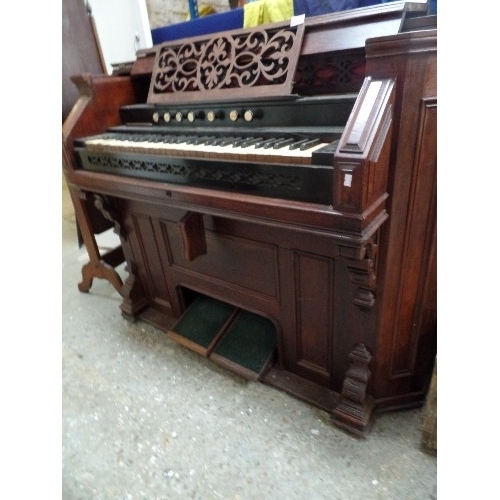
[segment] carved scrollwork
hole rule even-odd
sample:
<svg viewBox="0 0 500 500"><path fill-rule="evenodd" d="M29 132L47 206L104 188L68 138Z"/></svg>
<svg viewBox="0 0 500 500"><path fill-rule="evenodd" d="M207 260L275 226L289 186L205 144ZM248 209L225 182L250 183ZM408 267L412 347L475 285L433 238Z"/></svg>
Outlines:
<svg viewBox="0 0 500 500"><path fill-rule="evenodd" d="M287 85L280 93L290 92L300 49L303 31L303 25L294 27L286 26L270 29L239 30L216 35L206 39L195 39L179 44L167 42L159 47L152 80L148 101L157 103L178 98L182 101L189 92L190 100L207 99L206 92L231 93L231 97L247 95L251 95L254 87ZM271 95L277 95L277 91L271 91Z"/></svg>
<svg viewBox="0 0 500 500"><path fill-rule="evenodd" d="M122 297L123 301L120 307L124 316L130 320L134 320L136 314L147 306L147 301L144 296L140 281L136 279L137 267L131 257L132 253L129 242L126 237L124 228L119 219L119 212L114 209L112 199L99 194L94 194L94 205L102 214L106 219L114 223L114 231L120 238L121 244L126 260L126 266L125 270L128 274L125 283L119 282L120 286L115 287Z"/></svg>
<svg viewBox="0 0 500 500"><path fill-rule="evenodd" d="M375 271L376 267L376 257L378 249L378 245L373 241L369 241L364 245L361 259L347 259L346 265L350 275L351 282L357 286L353 296L353 303L364 308L370 308L374 306L375 302L375 292L377 279Z"/></svg>
<svg viewBox="0 0 500 500"><path fill-rule="evenodd" d="M108 220L114 224L114 231L120 238L124 237L121 224L118 219L118 214L112 207L110 202L107 198L103 196L98 194L94 194L94 205L102 214L104 218Z"/></svg>

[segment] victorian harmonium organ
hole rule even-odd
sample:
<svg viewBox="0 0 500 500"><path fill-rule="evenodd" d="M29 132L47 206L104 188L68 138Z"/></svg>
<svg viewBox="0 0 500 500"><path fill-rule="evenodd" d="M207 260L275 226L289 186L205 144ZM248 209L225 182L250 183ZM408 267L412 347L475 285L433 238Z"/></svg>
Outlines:
<svg viewBox="0 0 500 500"><path fill-rule="evenodd" d="M423 402L434 364L436 328L436 233L436 28L423 3L394 2L328 15L164 43L140 52L136 60L117 69L113 75L73 77L81 95L63 126L64 171L75 209L78 225L91 260L82 268L81 291L88 292L95 277L108 279L122 296L122 315L152 323L176 341L247 379L264 382L328 411L336 425L363 436L377 410L408 408ZM102 255L95 241L96 232L113 226L122 244L110 254ZM128 275L123 281L115 268L125 260Z"/></svg>

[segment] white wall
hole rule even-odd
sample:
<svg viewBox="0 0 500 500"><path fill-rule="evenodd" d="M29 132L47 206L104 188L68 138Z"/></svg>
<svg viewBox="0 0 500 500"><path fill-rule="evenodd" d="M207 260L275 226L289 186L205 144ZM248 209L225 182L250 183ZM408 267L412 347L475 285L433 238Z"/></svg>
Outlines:
<svg viewBox="0 0 500 500"><path fill-rule="evenodd" d="M189 10L188 0L78 0L90 5L103 55L107 67L108 73L112 73L112 64L122 63L135 60L137 49L152 47L151 29L185 21ZM229 0L215 0L204 2L198 0L198 9L205 5L209 5L217 12L223 12L230 9Z"/></svg>
<svg viewBox="0 0 500 500"><path fill-rule="evenodd" d="M137 49L152 47L152 42L146 0L79 0L87 3L91 7L104 59L109 73L113 70L111 64L135 60Z"/></svg>

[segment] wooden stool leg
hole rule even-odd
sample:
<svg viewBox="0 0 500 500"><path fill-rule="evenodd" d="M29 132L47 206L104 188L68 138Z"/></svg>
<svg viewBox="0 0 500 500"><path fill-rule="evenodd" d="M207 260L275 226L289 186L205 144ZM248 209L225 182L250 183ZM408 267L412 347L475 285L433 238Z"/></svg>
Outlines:
<svg viewBox="0 0 500 500"><path fill-rule="evenodd" d="M79 290L86 293L90 290L94 278L107 279L121 296L123 284L122 280L112 265L108 264L101 255L96 241L91 222L85 203L86 199L85 193L75 191L69 188L70 194L72 199L76 217L85 247L89 256L89 262L82 267L82 280L78 285Z"/></svg>
<svg viewBox="0 0 500 500"><path fill-rule="evenodd" d="M90 290L94 278L99 278L108 280L120 295L122 289L123 283L120 277L113 267L105 262L103 259L97 263L90 261L82 267L82 280L78 285L79 291L86 293Z"/></svg>

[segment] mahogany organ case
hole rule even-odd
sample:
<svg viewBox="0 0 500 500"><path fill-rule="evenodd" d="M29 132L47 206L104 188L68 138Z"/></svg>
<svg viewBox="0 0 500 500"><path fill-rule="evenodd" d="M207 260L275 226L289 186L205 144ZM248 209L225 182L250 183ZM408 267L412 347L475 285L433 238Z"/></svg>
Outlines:
<svg viewBox="0 0 500 500"><path fill-rule="evenodd" d="M137 60L116 69L113 75L80 75L73 78L81 94L63 126L64 171L81 234L91 260L82 268L81 292L89 292L94 278L108 279L122 297L121 312L127 318L146 321L165 331L173 339L246 378L270 385L330 412L334 423L350 432L365 436L376 412L422 405L432 373L436 350L436 136L437 113L436 66L437 29L434 16L426 16L426 3L392 2L381 5L309 18L302 22L273 24L163 43L138 53ZM119 235L121 246L102 255L94 235L110 226ZM123 281L115 268L125 260L128 275ZM171 329L171 318L179 318Z"/></svg>

